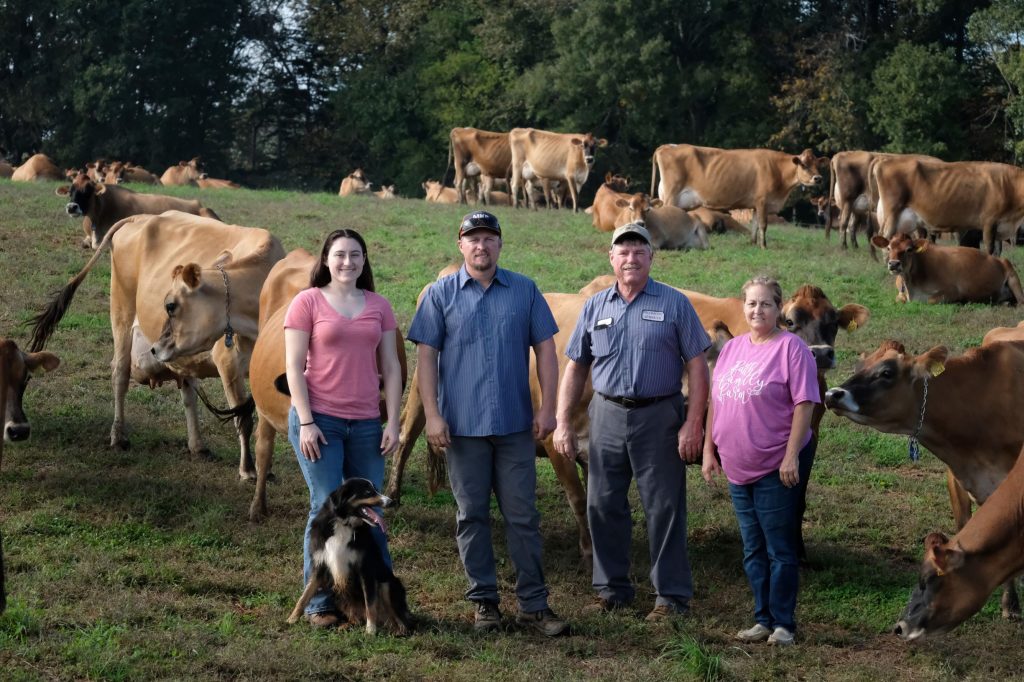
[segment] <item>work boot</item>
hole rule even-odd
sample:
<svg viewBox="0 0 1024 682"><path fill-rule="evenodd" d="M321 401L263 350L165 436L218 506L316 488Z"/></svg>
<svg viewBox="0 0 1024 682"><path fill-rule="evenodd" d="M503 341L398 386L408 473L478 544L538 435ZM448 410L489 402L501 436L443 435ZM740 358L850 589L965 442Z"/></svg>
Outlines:
<svg viewBox="0 0 1024 682"><path fill-rule="evenodd" d="M605 613L626 609L628 605L622 602L615 601L599 596L595 596L593 602L583 607L582 611L584 614Z"/></svg>
<svg viewBox="0 0 1024 682"><path fill-rule="evenodd" d="M531 612L518 611L516 620L519 625L529 627L548 637L553 637L561 635L568 632L569 628L569 624L565 621L561 619L548 607L539 611Z"/></svg>
<svg viewBox="0 0 1024 682"><path fill-rule="evenodd" d="M645 618L645 622L663 622L683 617L686 612L667 604L657 604Z"/></svg>
<svg viewBox="0 0 1024 682"><path fill-rule="evenodd" d="M489 601L478 601L476 604L476 610L474 624L474 629L478 632L487 632L500 630L501 624L501 615L497 604Z"/></svg>
<svg viewBox="0 0 1024 682"><path fill-rule="evenodd" d="M734 638L743 642L752 643L763 642L767 640L772 633L771 629L761 623L757 623L751 628L739 631Z"/></svg>

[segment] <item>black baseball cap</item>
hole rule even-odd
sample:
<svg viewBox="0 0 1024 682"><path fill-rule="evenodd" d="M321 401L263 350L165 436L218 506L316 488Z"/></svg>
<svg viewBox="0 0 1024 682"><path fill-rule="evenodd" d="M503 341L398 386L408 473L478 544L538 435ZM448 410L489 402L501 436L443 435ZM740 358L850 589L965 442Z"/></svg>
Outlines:
<svg viewBox="0 0 1024 682"><path fill-rule="evenodd" d="M460 238L470 232L480 229L486 229L501 237L501 228L497 218L491 213L484 211L475 211L464 216L460 226L459 233Z"/></svg>

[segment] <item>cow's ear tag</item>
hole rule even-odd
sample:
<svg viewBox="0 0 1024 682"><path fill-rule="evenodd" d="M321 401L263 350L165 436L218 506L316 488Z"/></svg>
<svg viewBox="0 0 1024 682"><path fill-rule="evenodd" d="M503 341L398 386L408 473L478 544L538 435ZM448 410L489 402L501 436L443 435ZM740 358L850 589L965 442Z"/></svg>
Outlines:
<svg viewBox="0 0 1024 682"><path fill-rule="evenodd" d="M929 371L933 377L937 377L945 371L945 366L942 362L937 362L932 364Z"/></svg>
<svg viewBox="0 0 1024 682"><path fill-rule="evenodd" d="M923 245L916 247L915 250L916 253L920 253L924 251L926 247Z"/></svg>
<svg viewBox="0 0 1024 682"><path fill-rule="evenodd" d="M848 323L847 327L847 331L850 332L854 332L858 327L857 322L852 320Z"/></svg>

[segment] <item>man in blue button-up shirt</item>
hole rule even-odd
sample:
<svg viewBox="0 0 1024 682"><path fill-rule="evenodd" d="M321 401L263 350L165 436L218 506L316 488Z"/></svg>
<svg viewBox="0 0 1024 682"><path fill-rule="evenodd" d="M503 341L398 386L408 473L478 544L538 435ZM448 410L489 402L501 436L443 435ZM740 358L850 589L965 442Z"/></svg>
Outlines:
<svg viewBox="0 0 1024 682"><path fill-rule="evenodd" d="M702 448L703 418L708 392L709 375L704 352L711 343L687 297L680 292L649 277L653 254L648 231L639 224L628 224L615 230L609 255L617 283L587 299L565 351L569 361L562 379L554 440L556 450L568 457L576 457L577 440L571 417L590 371L595 392L589 407L590 424L587 514L593 541L593 586L597 592L596 609L613 610L631 603L635 592L629 577L632 522L627 495L634 474L647 522L651 563L650 579L656 593L655 608L646 616L649 621L662 620L687 611L693 591L687 549L685 462L695 462ZM691 409L685 408L680 388L685 367Z"/></svg>
<svg viewBox="0 0 1024 682"><path fill-rule="evenodd" d="M426 418L426 437L433 447L446 449L448 472L458 508L457 543L470 587L465 596L477 604L475 627L480 631L500 628L499 597L490 528L490 496L493 489L504 517L510 557L517 573L518 622L550 636L563 634L569 627L549 609L541 559L542 547L536 503L535 439L541 440L553 431L558 372L553 336L558 330L547 303L530 278L496 267L502 244L500 224L492 214L481 211L466 215L460 228L458 244L465 262L458 272L434 282L416 313L406 337L418 344L417 361L418 384ZM532 346L537 357L537 374L543 398L538 413L533 413L529 382L529 351Z"/></svg>

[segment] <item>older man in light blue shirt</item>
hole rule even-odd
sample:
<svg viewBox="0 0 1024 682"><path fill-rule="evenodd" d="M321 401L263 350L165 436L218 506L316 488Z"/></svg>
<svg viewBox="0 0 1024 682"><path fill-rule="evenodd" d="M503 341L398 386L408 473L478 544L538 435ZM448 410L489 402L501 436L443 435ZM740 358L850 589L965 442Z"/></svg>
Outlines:
<svg viewBox="0 0 1024 682"><path fill-rule="evenodd" d="M496 267L502 244L500 224L492 214L481 211L466 215L460 227L458 244L465 261L459 272L434 282L417 311L407 336L418 345L418 385L424 407L428 443L445 450L450 480L458 508L456 539L470 587L465 596L476 604L475 628L484 631L500 628L499 596L490 528L490 496L493 489L504 519L510 558L516 571L517 622L551 636L565 633L569 626L551 611L541 563L542 546L536 500L535 439L543 439L553 431L558 372L553 336L558 331L549 307L534 283L525 276ZM533 413L529 383L529 348L537 355L537 373L542 395L541 407Z"/></svg>

